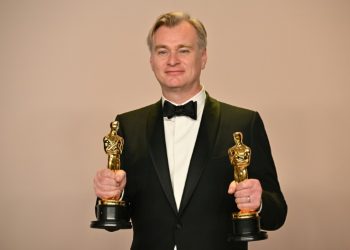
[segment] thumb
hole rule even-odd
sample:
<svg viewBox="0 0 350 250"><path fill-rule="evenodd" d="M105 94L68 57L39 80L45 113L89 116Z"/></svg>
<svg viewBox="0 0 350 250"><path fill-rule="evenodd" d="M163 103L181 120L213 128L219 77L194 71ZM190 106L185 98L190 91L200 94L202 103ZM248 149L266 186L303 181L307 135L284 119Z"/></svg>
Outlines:
<svg viewBox="0 0 350 250"><path fill-rule="evenodd" d="M115 173L115 180L119 183L123 182L125 180L126 176L126 174L124 170L117 170Z"/></svg>
<svg viewBox="0 0 350 250"><path fill-rule="evenodd" d="M237 184L237 182L233 181L232 181L229 186L228 190L228 194L234 194L236 190Z"/></svg>

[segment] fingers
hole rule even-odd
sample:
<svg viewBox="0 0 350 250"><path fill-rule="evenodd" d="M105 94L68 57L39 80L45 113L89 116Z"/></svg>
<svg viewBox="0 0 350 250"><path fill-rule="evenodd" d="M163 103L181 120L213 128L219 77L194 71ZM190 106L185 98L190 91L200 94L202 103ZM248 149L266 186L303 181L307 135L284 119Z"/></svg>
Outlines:
<svg viewBox="0 0 350 250"><path fill-rule="evenodd" d="M113 171L109 169L100 169L96 174L94 178L94 187L95 193L99 198L103 199L107 199L112 198L119 199L120 196L125 187L126 183L126 175L125 171L121 170Z"/></svg>
<svg viewBox="0 0 350 250"><path fill-rule="evenodd" d="M238 208L241 210L246 211L255 211L259 209L261 204L262 187L258 179L247 179L247 180L237 183L234 194L236 203Z"/></svg>

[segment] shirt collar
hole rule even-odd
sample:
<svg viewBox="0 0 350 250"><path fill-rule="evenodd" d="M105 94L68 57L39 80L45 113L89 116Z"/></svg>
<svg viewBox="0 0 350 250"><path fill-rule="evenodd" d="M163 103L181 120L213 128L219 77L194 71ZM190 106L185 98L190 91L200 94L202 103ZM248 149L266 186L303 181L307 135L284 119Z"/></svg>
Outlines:
<svg viewBox="0 0 350 250"><path fill-rule="evenodd" d="M201 90L196 94L184 102L180 104L176 104L167 99L163 96L162 97L162 105L163 105L165 100L166 100L175 105L183 105L190 101L198 102L197 103L197 121L199 117L200 119L201 117L204 109L206 97L206 93L204 87L205 86L201 86Z"/></svg>
<svg viewBox="0 0 350 250"><path fill-rule="evenodd" d="M201 90L196 94L187 100L180 104L177 104L167 99L162 95L162 103L163 105L165 100L166 100L173 104L177 106L178 105L183 105L190 101L194 101L197 102L197 106L200 105L204 105L206 97L206 95L205 90L203 86L201 86Z"/></svg>

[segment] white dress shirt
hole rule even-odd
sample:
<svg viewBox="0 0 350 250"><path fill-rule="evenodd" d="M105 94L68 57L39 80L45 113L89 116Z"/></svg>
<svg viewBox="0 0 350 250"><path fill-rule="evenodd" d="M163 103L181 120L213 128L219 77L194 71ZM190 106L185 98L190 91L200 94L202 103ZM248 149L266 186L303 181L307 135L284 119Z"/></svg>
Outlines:
<svg viewBox="0 0 350 250"><path fill-rule="evenodd" d="M202 86L202 90L194 96L182 104L171 103L175 105L182 105L192 100L197 102L197 119L195 120L186 116L175 116L169 119L164 116L164 128L169 170L174 194L177 207L179 209L189 167L201 120L205 104L206 94L204 89ZM166 98L162 97L163 104Z"/></svg>

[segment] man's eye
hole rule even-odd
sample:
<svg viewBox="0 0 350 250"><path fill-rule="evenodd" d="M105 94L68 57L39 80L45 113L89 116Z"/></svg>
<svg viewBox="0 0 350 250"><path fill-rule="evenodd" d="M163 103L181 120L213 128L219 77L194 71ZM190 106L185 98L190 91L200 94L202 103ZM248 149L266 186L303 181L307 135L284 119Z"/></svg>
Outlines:
<svg viewBox="0 0 350 250"><path fill-rule="evenodd" d="M179 52L182 54L186 54L190 52L190 50L188 49L181 49Z"/></svg>
<svg viewBox="0 0 350 250"><path fill-rule="evenodd" d="M157 53L159 55L166 55L167 53L167 51L165 50L158 50Z"/></svg>

